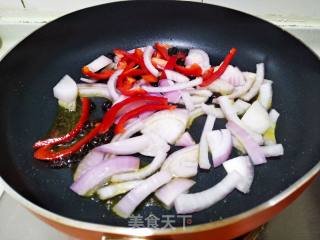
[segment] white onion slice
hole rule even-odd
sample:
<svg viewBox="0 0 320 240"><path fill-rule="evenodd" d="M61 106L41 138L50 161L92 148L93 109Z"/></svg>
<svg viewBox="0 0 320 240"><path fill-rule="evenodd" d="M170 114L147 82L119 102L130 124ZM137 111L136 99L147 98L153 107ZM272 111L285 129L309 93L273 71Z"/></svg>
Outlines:
<svg viewBox="0 0 320 240"><path fill-rule="evenodd" d="M204 209L208 208L224 198L235 189L242 177L240 174L234 171L225 177L217 184L210 188L201 192L194 193L184 194L179 195L175 201L175 209L178 214L184 214L196 212L200 211Z"/></svg>
<svg viewBox="0 0 320 240"><path fill-rule="evenodd" d="M174 152L167 158L161 168L161 170L166 170L170 172L171 172L174 177L182 177L186 178L195 176L197 173L198 168L199 150L199 145L192 145L194 146L187 147Z"/></svg>
<svg viewBox="0 0 320 240"><path fill-rule="evenodd" d="M221 79L218 79L216 80L208 86L207 87L210 91L220 93L222 95L227 95L232 93L234 89L234 86L231 84Z"/></svg>
<svg viewBox="0 0 320 240"><path fill-rule="evenodd" d="M241 156L234 158L227 161L222 164L224 168L227 172L229 174L234 171L237 171L242 177L241 181L238 182L237 187L238 190L244 193L248 193L250 190L250 188L254 178L254 168L251 162L250 161L249 157L245 156Z"/></svg>
<svg viewBox="0 0 320 240"><path fill-rule="evenodd" d="M140 184L128 193L113 207L113 211L118 215L123 218L127 218L131 215L141 202L153 192L157 190L158 188L167 183L171 180L172 176L169 172L165 171L161 171L157 173L146 179Z"/></svg>
<svg viewBox="0 0 320 240"><path fill-rule="evenodd" d="M175 71L171 70L165 70L166 78L169 80L171 80L178 83L188 82L190 79L184 75Z"/></svg>
<svg viewBox="0 0 320 240"><path fill-rule="evenodd" d="M243 75L241 71L240 71L238 67L235 67L231 65L228 65L226 69L222 75L221 74L220 79L226 81L235 87L241 86L245 84L245 80Z"/></svg>
<svg viewBox="0 0 320 240"><path fill-rule="evenodd" d="M54 97L58 99L58 101L59 105L71 111L75 111L76 107L76 101L78 93L78 88L76 83L69 75L65 75L55 86L53 90Z"/></svg>
<svg viewBox="0 0 320 240"><path fill-rule="evenodd" d="M239 97L243 95L249 91L249 90L252 86L255 81L255 74L252 76L248 74L243 73L243 76L244 74L246 80L244 84L244 85L236 87L230 95L226 95L231 99L234 99Z"/></svg>
<svg viewBox="0 0 320 240"><path fill-rule="evenodd" d="M95 166L102 162L104 159L104 153L95 151L90 151L81 161L77 167L73 179L74 181L78 180L80 176L81 176L86 172L91 169Z"/></svg>
<svg viewBox="0 0 320 240"><path fill-rule="evenodd" d="M93 84L77 84L79 92L79 95L82 97L101 97L109 99L111 98L107 85L108 84L99 83L95 83Z"/></svg>
<svg viewBox="0 0 320 240"><path fill-rule="evenodd" d="M150 93L163 92L169 92L173 91L182 90L188 88L197 86L201 84L203 79L200 77L199 77L195 79L185 83L177 83L171 86L156 87L148 86L143 86L142 88L146 91Z"/></svg>
<svg viewBox="0 0 320 240"><path fill-rule="evenodd" d="M210 62L208 54L204 51L200 49L190 49L185 61L186 66L190 66L193 64L197 64L201 67L202 71L203 72L210 68Z"/></svg>
<svg viewBox="0 0 320 240"><path fill-rule="evenodd" d="M199 117L207 113L205 111L204 112L202 108L196 108L196 109L191 112L190 111L189 117L187 123L187 128L190 128L191 127L194 120Z"/></svg>
<svg viewBox="0 0 320 240"><path fill-rule="evenodd" d="M191 112L195 108L190 95L187 91L181 91L181 96L185 106L187 110Z"/></svg>
<svg viewBox="0 0 320 240"><path fill-rule="evenodd" d="M272 84L273 83L264 81L262 85L260 86L258 100L262 106L266 109L269 109L271 107L272 103L272 98L273 94L272 89Z"/></svg>
<svg viewBox="0 0 320 240"><path fill-rule="evenodd" d="M246 112L241 119L245 126L247 126L250 130L260 134L263 134L270 126L270 121L268 113L264 107L258 102L260 101L255 101L249 108Z"/></svg>
<svg viewBox="0 0 320 240"><path fill-rule="evenodd" d="M194 95L204 97L210 97L212 96L212 92L210 90L204 89L195 89L191 88L190 90L188 89L187 91L192 95Z"/></svg>
<svg viewBox="0 0 320 240"><path fill-rule="evenodd" d="M113 142L106 144L100 146L93 149L93 151L99 151L105 153L109 153L117 155L128 155L137 153L141 151L146 148L149 144L150 140L150 137L146 135L142 135L140 136L139 136L127 139L121 141Z"/></svg>
<svg viewBox="0 0 320 240"><path fill-rule="evenodd" d="M90 79L81 77L80 80L81 81L87 83L92 84L97 82L97 80Z"/></svg>
<svg viewBox="0 0 320 240"><path fill-rule="evenodd" d="M151 60L153 52L154 52L154 50L152 46L147 46L144 51L143 57L146 68L150 71L150 73L156 77L159 77L160 73L159 72L153 65Z"/></svg>
<svg viewBox="0 0 320 240"><path fill-rule="evenodd" d="M264 153L266 157L273 157L282 156L284 153L284 149L282 144L273 144L275 145L263 146L261 147L263 152Z"/></svg>
<svg viewBox="0 0 320 240"><path fill-rule="evenodd" d="M269 113L269 117L271 122L276 123L280 115L279 112L278 113L275 109L271 109Z"/></svg>
<svg viewBox="0 0 320 240"><path fill-rule="evenodd" d="M169 110L159 111L155 113L145 120L145 127L140 131L143 133L155 133L170 144L174 144L179 137L184 133L186 128L189 115L187 110L183 109L176 109L174 110Z"/></svg>
<svg viewBox="0 0 320 240"><path fill-rule="evenodd" d="M177 141L176 140L175 146L179 146L186 147L191 146L196 144L189 132L184 132L186 133L183 133Z"/></svg>
<svg viewBox="0 0 320 240"><path fill-rule="evenodd" d="M275 133L277 121L280 115L275 109L273 109L269 112L270 126L264 134L263 136L264 140L264 144L267 145L271 145L276 144L276 138Z"/></svg>
<svg viewBox="0 0 320 240"><path fill-rule="evenodd" d="M250 101L252 98L256 96L260 88L260 87L264 80L264 64L262 63L260 63L256 65L256 79L249 91L244 95L241 98L246 101Z"/></svg>
<svg viewBox="0 0 320 240"><path fill-rule="evenodd" d="M95 72L99 71L100 70L113 62L112 60L107 57L103 55L100 56L88 64L86 65L89 69L90 71Z"/></svg>
<svg viewBox="0 0 320 240"><path fill-rule="evenodd" d="M261 148L248 132L243 128L234 122L233 121L229 121L226 125L226 127L230 130L233 135L237 137L244 146L254 165L256 165L266 163L266 159L264 154Z"/></svg>
<svg viewBox="0 0 320 240"><path fill-rule="evenodd" d="M159 169L166 158L167 155L165 151L159 151L151 163L144 167L134 172L120 174L118 175L114 175L111 179L112 182L122 182L134 180L143 179L149 176Z"/></svg>
<svg viewBox="0 0 320 240"><path fill-rule="evenodd" d="M181 91L178 90L178 91L167 92L163 94L168 100L168 102L173 103L178 103L181 98ZM171 80L163 79L159 81L159 85L160 87L169 86L173 86L174 84Z"/></svg>
<svg viewBox="0 0 320 240"><path fill-rule="evenodd" d="M249 132L252 137L258 144L262 144L263 143L263 139L261 135L257 133L254 132L246 127L237 115L236 110L233 105L231 100L226 96L220 96L218 99L219 104L225 116L228 121L232 121L243 128L247 131Z"/></svg>
<svg viewBox="0 0 320 240"><path fill-rule="evenodd" d="M202 105L201 103L201 107L204 112L209 115L209 114L213 115L217 118L225 118L225 117L221 109L219 108L217 108L213 105L208 105L203 103Z"/></svg>
<svg viewBox="0 0 320 240"><path fill-rule="evenodd" d="M211 153L214 167L218 167L220 165L229 158L232 148L232 139L230 131L226 129L221 129L223 130L218 130L212 131L207 133L207 140Z"/></svg>
<svg viewBox="0 0 320 240"><path fill-rule="evenodd" d="M170 182L159 189L155 192L155 196L164 204L166 208L170 209L172 207L175 200L180 194L185 193L195 184L195 181L189 179L181 178L176 178L170 181Z"/></svg>
<svg viewBox="0 0 320 240"><path fill-rule="evenodd" d="M97 190L97 194L99 198L99 199L104 200L109 199L115 196L126 193L127 192L138 186L138 185L142 183L142 181L140 180L135 180L137 181L132 181L114 184L108 185Z"/></svg>
<svg viewBox="0 0 320 240"><path fill-rule="evenodd" d="M237 114L238 115L242 115L250 108L251 104L240 99L237 99L234 104L235 105L233 105L236 110Z"/></svg>
<svg viewBox="0 0 320 240"><path fill-rule="evenodd" d="M207 137L207 133L211 131L212 131L213 127L214 127L215 119L216 119L214 115L209 114L207 117L206 121L204 125L200 140L199 147L199 167L202 169L210 169L211 165L209 159L209 155L208 157L209 151Z"/></svg>
<svg viewBox="0 0 320 240"><path fill-rule="evenodd" d="M91 195L95 189L105 183L112 175L123 172L133 171L139 168L139 164L140 162L139 158L128 156L124 156L122 157L117 157L110 159L107 161L103 161L99 164L95 166L82 175L81 175L79 179L72 184L70 188L75 192L80 195Z"/></svg>
<svg viewBox="0 0 320 240"><path fill-rule="evenodd" d="M115 71L110 77L107 84L108 89L111 96L114 102L115 101L120 97L118 96L120 96L117 91L116 86L118 77L122 74L123 70L124 69L120 69L120 70Z"/></svg>

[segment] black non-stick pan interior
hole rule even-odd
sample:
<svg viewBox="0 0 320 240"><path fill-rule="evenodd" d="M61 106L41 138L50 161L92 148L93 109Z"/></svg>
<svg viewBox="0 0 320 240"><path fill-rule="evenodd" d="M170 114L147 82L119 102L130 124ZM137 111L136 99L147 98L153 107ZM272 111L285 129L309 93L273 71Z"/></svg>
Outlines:
<svg viewBox="0 0 320 240"><path fill-rule="evenodd" d="M187 2L142 1L138 2L122 2L103 5L75 12L50 23L34 33L26 39L4 58L0 65L1 101L0 126L1 130L0 147L1 151L0 172L4 180L17 192L37 205L58 214L82 221L119 226L128 226L128 221L115 216L103 203L80 197L69 190L72 179L72 170L68 168L62 169L47 168L47 164L33 159L32 143L44 136L50 127L57 111L57 103L52 94L52 88L62 76L67 73L75 79L79 79L81 67L99 55L109 53L115 48L130 49L159 41L182 47L192 47L201 48L208 52L213 63L218 64L231 47L236 47L239 51L232 64L239 66L241 70L255 71L255 63L264 62L266 67L266 78L273 80L274 98L273 105L281 114L277 129L277 139L284 145L285 155L280 158L270 159L267 164L255 167L255 177L250 193L245 195L234 190L226 199L203 211L193 214L192 225L210 222L238 214L250 209L270 199L287 188L300 178L320 160L320 126L320 114L318 110L320 99L320 63L317 57L299 41L282 30L257 18L232 10L216 6ZM210 187L222 179L225 173L222 167L205 171L201 171L195 179L197 183L191 191L196 192ZM147 217L152 213L158 217L175 214L175 210L167 210L155 204L148 207L140 207L135 213ZM204 118L199 118L191 130L198 141ZM177 218L173 225L180 226L183 222Z"/></svg>

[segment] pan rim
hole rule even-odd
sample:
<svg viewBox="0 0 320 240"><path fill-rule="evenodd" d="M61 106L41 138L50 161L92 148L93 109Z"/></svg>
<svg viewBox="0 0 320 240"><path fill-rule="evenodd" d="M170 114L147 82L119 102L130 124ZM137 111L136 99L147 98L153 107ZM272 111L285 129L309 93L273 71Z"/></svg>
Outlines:
<svg viewBox="0 0 320 240"><path fill-rule="evenodd" d="M48 210L35 204L23 196L21 195L7 184L4 179L0 177L0 184L3 184L6 192L25 207L36 213L61 224L85 230L90 230L100 232L133 236L140 237L145 237L155 235L166 235L168 234L173 235L210 230L226 226L227 225L238 222L248 217L261 212L271 207L276 205L289 196L315 176L320 173L320 161L314 167L294 183L282 192L276 195L267 201L257 206L239 214L217 221L190 226L185 228L181 227L177 227L174 229L159 229L143 228L137 229L126 227L113 226L82 221L66 217ZM187 1L188 4L197 4L208 5L237 12L258 19L263 22L268 23L279 30L284 31L305 47L319 60L320 58L315 52L302 41L278 26L259 17L230 8L204 3L200 3ZM78 10L64 15L45 24L31 33L14 46L11 50L4 55L1 60L5 60L6 56L10 54L12 50L22 43L27 38L43 28L49 23L59 21L63 18L86 10L90 8L96 8L100 5ZM122 1L124 2L106 3L109 4L122 4L131 1Z"/></svg>
<svg viewBox="0 0 320 240"><path fill-rule="evenodd" d="M302 177L285 190L267 201L251 209L234 216L229 217L222 220L185 227L177 227L174 229L163 229L141 228L136 228L113 226L106 225L81 221L66 217L52 212L33 203L18 193L6 183L4 179L0 178L0 183L3 184L6 193L7 193L24 206L34 212L51 220L70 227L98 232L132 236L137 237L145 237L157 235L173 235L190 233L194 232L198 232L220 228L240 221L274 206L287 198L311 179L320 173L320 161Z"/></svg>

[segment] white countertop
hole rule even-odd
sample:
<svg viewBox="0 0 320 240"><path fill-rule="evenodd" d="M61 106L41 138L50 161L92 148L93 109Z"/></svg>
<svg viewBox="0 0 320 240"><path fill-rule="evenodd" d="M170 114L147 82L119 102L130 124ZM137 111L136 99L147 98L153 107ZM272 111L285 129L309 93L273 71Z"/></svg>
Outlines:
<svg viewBox="0 0 320 240"><path fill-rule="evenodd" d="M6 194L2 194L2 188L0 185L0 239L5 240L15 240L19 239L28 240L41 240L45 239L56 240L69 240L73 239L57 231L40 221L10 197ZM3 42L0 51L0 59L15 45L23 38L45 23L37 22L32 23L28 22L19 22L15 21L9 22L1 22L0 18L0 36ZM320 28L316 25L306 26L292 25L289 23L280 25L282 27L303 41L319 55L320 55ZM277 222L277 219L281 219L281 216L290 215L288 212L295 208L303 210L297 206L301 200L307 196L307 191L292 205L275 219L273 222ZM19 231L17 231L17 226L19 226ZM316 184L320 184L318 180Z"/></svg>

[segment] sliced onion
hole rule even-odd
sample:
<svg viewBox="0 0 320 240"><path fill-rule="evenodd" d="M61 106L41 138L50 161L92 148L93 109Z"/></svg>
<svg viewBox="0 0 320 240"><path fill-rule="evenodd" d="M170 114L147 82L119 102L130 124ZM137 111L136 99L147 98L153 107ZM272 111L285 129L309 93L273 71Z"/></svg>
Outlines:
<svg viewBox="0 0 320 240"><path fill-rule="evenodd" d="M270 126L270 121L268 113L264 107L258 102L260 101L255 101L249 108L246 112L241 119L245 126L247 126L250 130L260 134L263 134Z"/></svg>
<svg viewBox="0 0 320 240"><path fill-rule="evenodd" d="M236 87L230 95L226 95L231 99L234 99L239 97L247 93L252 86L255 81L255 73L253 77L251 75L243 73L243 76L244 74L246 80L244 84L244 85Z"/></svg>
<svg viewBox="0 0 320 240"><path fill-rule="evenodd" d="M276 144L276 138L275 133L277 121L280 115L275 109L273 109L269 112L270 126L264 134L263 137L265 146L266 145L271 145Z"/></svg>
<svg viewBox="0 0 320 240"><path fill-rule="evenodd" d="M175 71L171 70L167 70L169 69L165 70L165 73L168 80L171 80L178 83L188 82L190 79L184 75Z"/></svg>
<svg viewBox="0 0 320 240"><path fill-rule="evenodd" d="M117 92L116 86L117 82L117 80L119 76L123 71L123 69L119 70L118 70L113 73L110 77L107 84L109 92L114 102L115 101L119 98L120 95Z"/></svg>
<svg viewBox="0 0 320 240"><path fill-rule="evenodd" d="M175 146L179 146L186 147L195 145L195 142L189 132L184 132L186 133L182 134L180 138L176 141Z"/></svg>
<svg viewBox="0 0 320 240"><path fill-rule="evenodd" d="M284 149L282 144L275 144L273 145L265 146L261 147L263 152L265 155L265 157L273 157L282 156L284 153Z"/></svg>
<svg viewBox="0 0 320 240"><path fill-rule="evenodd" d="M212 96L212 92L206 89L195 89L191 88L190 90L186 90L192 95L194 95L204 97L210 97Z"/></svg>
<svg viewBox="0 0 320 240"><path fill-rule="evenodd" d="M187 110L191 112L195 108L190 95L187 91L181 91L181 93L182 101L183 101L185 106Z"/></svg>
<svg viewBox="0 0 320 240"><path fill-rule="evenodd" d="M203 72L210 68L210 62L208 54L204 51L200 49L190 49L185 61L186 66L190 66L193 64L197 64L201 67Z"/></svg>
<svg viewBox="0 0 320 240"><path fill-rule="evenodd" d="M112 182L122 182L134 180L143 179L149 176L155 172L159 169L166 158L167 155L166 152L160 152L162 151L158 152L156 156L150 164L134 172L120 174L118 175L114 175L111 179Z"/></svg>
<svg viewBox="0 0 320 240"><path fill-rule="evenodd" d="M241 86L245 84L245 80L243 75L241 71L240 71L238 67L235 67L231 65L228 65L228 66L224 72L219 78L225 81L226 81L235 87Z"/></svg>
<svg viewBox="0 0 320 240"><path fill-rule="evenodd" d="M280 115L279 112L278 113L275 109L271 109L269 113L269 117L271 122L274 123L276 123Z"/></svg>
<svg viewBox="0 0 320 240"><path fill-rule="evenodd" d="M180 194L185 193L195 184L195 181L189 179L181 178L175 178L165 185L156 191L155 196L164 204L166 208L170 209L172 207L175 200Z"/></svg>
<svg viewBox="0 0 320 240"><path fill-rule="evenodd" d="M132 181L114 184L109 185L99 189L97 192L99 199L104 200L109 199L115 196L126 193L136 187L143 182L140 180L135 180L137 181Z"/></svg>
<svg viewBox="0 0 320 240"><path fill-rule="evenodd" d="M257 95L261 85L263 83L264 79L264 64L262 63L260 63L256 65L257 70L256 71L256 79L250 90L244 95L241 98L246 101L250 101L251 99Z"/></svg>
<svg viewBox="0 0 320 240"><path fill-rule="evenodd" d="M166 170L170 172L171 172L174 177L182 177L186 178L195 176L197 173L198 168L199 150L199 145L192 145L194 146L187 147L174 152L166 159L161 169L162 170Z"/></svg>
<svg viewBox="0 0 320 240"><path fill-rule="evenodd" d="M233 121L229 121L226 125L226 127L230 130L233 135L237 137L244 146L254 165L256 165L266 163L266 159L264 154L261 148L248 132L240 126L234 122Z"/></svg>
<svg viewBox="0 0 320 240"><path fill-rule="evenodd" d="M70 188L76 193L80 195L87 196L92 194L95 190L95 189L103 184L113 175L118 173L125 172L133 171L139 168L139 164L140 162L139 158L127 156L117 157L111 159L107 161L104 161L94 167L82 175L81 175L79 179L72 184Z"/></svg>
<svg viewBox="0 0 320 240"><path fill-rule="evenodd" d="M234 104L235 105L233 105L236 110L237 114L238 115L242 115L250 108L251 104L240 99L237 99Z"/></svg>
<svg viewBox="0 0 320 240"><path fill-rule="evenodd" d="M233 147L237 149L237 150L243 154L246 154L247 153L243 145L239 140L239 139L234 136L232 136L232 141Z"/></svg>
<svg viewBox="0 0 320 240"><path fill-rule="evenodd" d="M143 135L139 136L127 139L121 141L113 142L106 144L100 146L93 149L93 151L99 151L105 153L109 153L117 155L128 155L137 153L141 151L147 147L149 145L150 137L146 135Z"/></svg>
<svg viewBox="0 0 320 240"><path fill-rule="evenodd" d="M220 93L222 95L227 95L232 93L234 89L234 86L231 84L221 79L217 79L207 87L210 91Z"/></svg>
<svg viewBox="0 0 320 240"><path fill-rule="evenodd" d="M196 108L196 109L191 112L190 111L189 117L187 123L187 128L190 128L191 127L194 120L199 117L205 114L206 114L205 111L204 112L202 108Z"/></svg>
<svg viewBox="0 0 320 240"><path fill-rule="evenodd" d="M254 178L254 168L251 162L250 161L249 157L245 156L241 156L234 158L227 161L223 163L223 166L229 175L230 174L234 171L237 171L242 177L242 179L238 182L237 187L238 190L244 193L248 193L250 190L250 188Z"/></svg>
<svg viewBox="0 0 320 240"><path fill-rule="evenodd" d="M201 107L204 112L209 115L209 114L213 115L217 118L224 118L224 115L221 109L219 108L217 108L213 105L208 105L203 103L202 105L201 103Z"/></svg>
<svg viewBox="0 0 320 240"><path fill-rule="evenodd" d="M273 96L272 88L272 84L273 83L264 81L262 85L260 86L258 100L262 106L266 109L269 109L271 107L272 103L272 94Z"/></svg>
<svg viewBox="0 0 320 240"><path fill-rule="evenodd" d="M112 60L107 57L103 55L101 55L101 56L97 58L85 66L87 66L88 67L90 71L95 72L99 71L100 70L113 62Z"/></svg>
<svg viewBox="0 0 320 240"><path fill-rule="evenodd" d="M91 169L95 166L101 163L104 159L104 153L100 152L92 151L90 151L81 161L78 166L73 177L74 181L78 180L84 173Z"/></svg>
<svg viewBox="0 0 320 240"><path fill-rule="evenodd" d="M95 84L77 84L79 92L79 95L82 97L101 97L110 99L111 97L108 89L107 84L97 83L93 83Z"/></svg>
<svg viewBox="0 0 320 240"><path fill-rule="evenodd" d="M201 84L202 83L202 79L203 78L199 77L186 83L177 83L172 86L157 87L147 86L146 86L141 87L148 92L150 93L163 92L169 92L173 91L182 90L188 88L197 86Z"/></svg>
<svg viewBox="0 0 320 240"><path fill-rule="evenodd" d="M144 122L139 119L131 123L126 126L126 131L124 133L115 135L112 139L111 142L115 142L121 140L127 139L129 138L140 131L141 131L144 126Z"/></svg>
<svg viewBox="0 0 320 240"><path fill-rule="evenodd" d="M128 218L134 211L142 201L146 198L153 192L157 190L158 188L167 183L171 180L172 176L169 172L165 171L161 171L157 173L146 179L140 184L128 193L113 207L113 211L118 215L123 218Z"/></svg>
<svg viewBox="0 0 320 240"><path fill-rule="evenodd" d="M241 179L241 175L235 171L232 172L225 177L217 184L210 188L204 191L195 193L183 194L179 195L175 201L175 209L178 214L184 214L196 212L200 211L204 209L208 208L224 198L235 189Z"/></svg>
<svg viewBox="0 0 320 240"><path fill-rule="evenodd" d="M208 153L209 151L207 137L207 133L211 132L214 126L215 120L216 119L214 115L209 114L207 117L206 121L204 125L200 140L199 147L199 167L202 169L209 169L211 166L209 159Z"/></svg>
<svg viewBox="0 0 320 240"><path fill-rule="evenodd" d="M231 100L226 96L220 96L218 99L219 104L227 120L230 121L234 122L238 125L239 125L247 131L249 132L252 137L258 144L262 144L263 143L263 139L261 135L256 133L249 129L248 128L240 119L237 115L236 110L233 105Z"/></svg>
<svg viewBox="0 0 320 240"><path fill-rule="evenodd" d="M91 84L94 83L98 82L97 81L97 80L90 79L81 77L80 80L80 81Z"/></svg>
<svg viewBox="0 0 320 240"><path fill-rule="evenodd" d="M152 46L147 46L144 51L143 58L144 59L144 63L146 67L150 72L150 73L156 77L159 77L160 73L159 72L153 65L151 59L154 52L154 50Z"/></svg>
<svg viewBox="0 0 320 240"><path fill-rule="evenodd" d="M164 96L168 99L168 102L173 103L178 103L181 98L181 91L174 91L165 93L164 92ZM169 86L173 86L174 84L171 80L163 79L159 81L159 85L160 87Z"/></svg>
<svg viewBox="0 0 320 240"><path fill-rule="evenodd" d="M73 79L68 75L66 75L54 86L53 91L54 97L58 99L58 102L60 106L67 109L71 111L75 111L76 107L76 101L78 93L78 89L77 85Z"/></svg>
<svg viewBox="0 0 320 240"><path fill-rule="evenodd" d="M159 111L155 113L147 119L145 121L145 126L141 132L145 134L150 132L156 134L167 141L167 142L173 145L176 141L185 131L188 119L188 114L187 110L183 109L177 109L173 110L169 110Z"/></svg>
<svg viewBox="0 0 320 240"><path fill-rule="evenodd" d="M152 157L156 156L159 152L168 152L170 149L170 145L168 145L167 141L160 136L156 133L152 132L149 132L144 134L145 136L146 134L149 138L149 144L143 149L139 152L139 153L143 155Z"/></svg>
<svg viewBox="0 0 320 240"><path fill-rule="evenodd" d="M232 139L230 131L226 129L221 129L223 130L218 130L212 131L207 133L207 140L211 153L214 167L218 167L219 166L225 161L228 159L231 153L232 147Z"/></svg>

